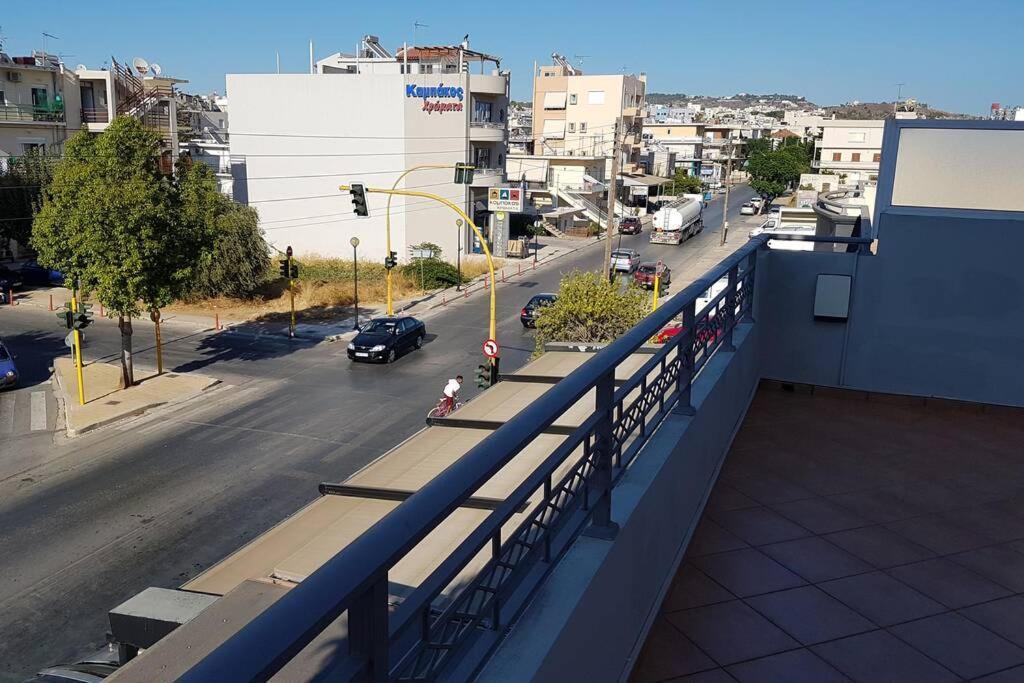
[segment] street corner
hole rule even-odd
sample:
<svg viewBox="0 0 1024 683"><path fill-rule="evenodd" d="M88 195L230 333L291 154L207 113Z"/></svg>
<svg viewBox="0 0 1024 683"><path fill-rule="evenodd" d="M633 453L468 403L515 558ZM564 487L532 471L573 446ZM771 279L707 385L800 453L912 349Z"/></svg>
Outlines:
<svg viewBox="0 0 1024 683"><path fill-rule="evenodd" d="M80 396L78 374L73 360L69 358L56 358L54 364L54 373L57 395L63 406L67 436L73 437L161 407L180 403L194 398L221 382L217 378L194 373L167 372L158 375L154 370L135 368L136 384L125 389L120 364L92 363L82 367L82 384L84 390Z"/></svg>

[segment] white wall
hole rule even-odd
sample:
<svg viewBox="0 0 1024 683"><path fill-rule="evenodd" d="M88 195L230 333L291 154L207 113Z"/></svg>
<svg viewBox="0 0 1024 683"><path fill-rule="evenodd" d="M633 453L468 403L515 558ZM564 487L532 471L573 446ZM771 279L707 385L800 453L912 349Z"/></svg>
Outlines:
<svg viewBox="0 0 1024 683"><path fill-rule="evenodd" d="M423 112L423 99L406 96L406 82L421 86L444 84L465 87L464 76L379 74L347 75L273 74L269 75L227 75L227 93L231 103L230 142L235 171L236 196L258 209L269 242L280 250L290 243L297 253L350 257L350 237L360 237L359 257L381 261L385 255L385 195L368 195L370 218L356 218L352 212L349 194L338 191L339 183L363 182L369 186L390 187L402 170L418 164L452 164L466 159L466 127L469 99L466 92L462 112ZM405 260L409 244L425 240L441 244L447 257L454 259L456 239L453 212L426 200L395 198L392 203L392 248ZM453 170L415 172L407 177L407 185L444 196L464 207L465 188L452 184Z"/></svg>

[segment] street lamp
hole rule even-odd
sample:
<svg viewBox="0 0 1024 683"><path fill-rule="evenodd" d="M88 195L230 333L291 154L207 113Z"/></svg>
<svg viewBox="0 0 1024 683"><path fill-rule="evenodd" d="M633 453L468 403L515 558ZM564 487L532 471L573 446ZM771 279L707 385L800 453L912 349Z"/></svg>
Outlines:
<svg viewBox="0 0 1024 683"><path fill-rule="evenodd" d="M461 253L462 249L461 238L463 231L463 220L460 218L456 220L457 232L457 264L458 278L456 287L456 291L461 291L461 283L462 279L461 270Z"/></svg>
<svg viewBox="0 0 1024 683"><path fill-rule="evenodd" d="M354 236L350 239L350 243L353 249L354 284L354 296L355 316L354 329L359 330L359 314L358 291L358 272L357 249L360 242L359 238Z"/></svg>

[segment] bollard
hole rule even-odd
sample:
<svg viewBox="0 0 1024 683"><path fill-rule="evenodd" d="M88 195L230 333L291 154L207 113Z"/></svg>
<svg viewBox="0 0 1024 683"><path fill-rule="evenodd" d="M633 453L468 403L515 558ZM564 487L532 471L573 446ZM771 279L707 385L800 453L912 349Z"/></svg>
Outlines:
<svg viewBox="0 0 1024 683"><path fill-rule="evenodd" d="M219 313L215 313L215 329L219 331L221 328L219 321Z"/></svg>
<svg viewBox="0 0 1024 683"><path fill-rule="evenodd" d="M53 308L53 296L51 293L49 296L49 310L51 311L55 310Z"/></svg>
<svg viewBox="0 0 1024 683"><path fill-rule="evenodd" d="M501 271L502 279L502 283L507 282L506 274L504 270Z"/></svg>
<svg viewBox="0 0 1024 683"><path fill-rule="evenodd" d="M468 298L469 294L469 288L466 288L464 291L464 298Z"/></svg>
<svg viewBox="0 0 1024 683"><path fill-rule="evenodd" d="M100 303L100 317L104 317L105 315L103 305L104 304Z"/></svg>
<svg viewBox="0 0 1024 683"><path fill-rule="evenodd" d="M521 266L521 262L517 264L518 268L518 275L521 275L522 271Z"/></svg>
<svg viewBox="0 0 1024 683"><path fill-rule="evenodd" d="M442 306L445 306L446 304L446 297L443 293L442 298Z"/></svg>
<svg viewBox="0 0 1024 683"><path fill-rule="evenodd" d="M12 306L16 305L15 304L13 289L14 288L9 288L8 292L8 296L9 304Z"/></svg>

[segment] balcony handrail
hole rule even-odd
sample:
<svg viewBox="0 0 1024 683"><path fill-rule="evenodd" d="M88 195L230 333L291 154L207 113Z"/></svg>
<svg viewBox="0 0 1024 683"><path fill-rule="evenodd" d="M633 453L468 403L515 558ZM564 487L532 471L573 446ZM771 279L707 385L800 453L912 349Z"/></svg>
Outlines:
<svg viewBox="0 0 1024 683"><path fill-rule="evenodd" d="M371 527L182 675L182 681L237 680L267 680L343 613L348 612L349 659L344 663L347 673L384 680L394 674L409 677L409 668L427 662L416 678L432 679L468 638L489 632L500 638L502 616L511 613L498 602L502 587L510 595L526 577L522 567L533 567L542 546L546 562L577 535L587 519L600 529L610 523L610 491L654 428L676 404L689 410L692 379L718 349L732 349L734 326L752 316L757 252L766 246L767 237L755 237L556 384ZM511 460L591 391L596 390L596 410L482 522L391 615L387 587L388 572ZM684 331L665 344L617 391L613 382L616 368L677 317L683 316ZM437 595L490 543L495 554L471 583L430 623ZM504 525L541 488L546 496L504 544L501 536ZM581 445L585 454L552 489L553 472ZM543 528L531 549L512 559L511 552L525 544L524 533ZM698 311L696 300L723 278L728 284ZM488 591L492 598L481 601L476 615L467 619L468 600ZM408 627L418 623L422 628L419 638L404 653L390 653L392 646L409 646L415 635ZM558 507L565 494L575 504L568 513ZM640 396L627 405L628 395L639 387ZM480 582L498 576L496 588ZM568 540L552 535L569 529ZM658 366L662 372L652 380L648 376ZM514 583L502 583L518 569ZM519 609L526 602L519 589ZM427 643L435 634L442 642ZM463 627L450 630L452 620Z"/></svg>
<svg viewBox="0 0 1024 683"><path fill-rule="evenodd" d="M499 167L478 167L473 170L474 175L485 176L489 177L496 175L500 175L504 173L506 169Z"/></svg>
<svg viewBox="0 0 1024 683"><path fill-rule="evenodd" d="M62 103L49 103L42 106L27 104L0 104L0 120L7 121L40 122L40 121L61 122L65 120L65 110Z"/></svg>
<svg viewBox="0 0 1024 683"><path fill-rule="evenodd" d="M471 119L470 124L471 127L479 127L499 129L505 129L505 123L495 121Z"/></svg>

